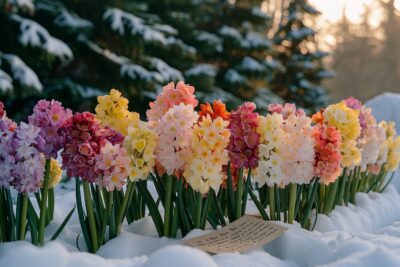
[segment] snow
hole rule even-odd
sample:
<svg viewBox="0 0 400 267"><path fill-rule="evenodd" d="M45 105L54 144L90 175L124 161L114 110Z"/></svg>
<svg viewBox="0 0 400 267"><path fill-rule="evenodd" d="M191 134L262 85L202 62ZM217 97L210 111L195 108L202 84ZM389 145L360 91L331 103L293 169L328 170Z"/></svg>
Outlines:
<svg viewBox="0 0 400 267"><path fill-rule="evenodd" d="M202 31L197 35L196 39L197 41L204 42L211 46L214 46L216 51L221 52L223 51L222 42L221 38L214 34L207 32Z"/></svg>
<svg viewBox="0 0 400 267"><path fill-rule="evenodd" d="M242 47L250 49L261 48L268 48L272 46L272 44L269 38L265 37L262 35L256 32L248 32L246 35L245 39L242 40L241 45Z"/></svg>
<svg viewBox="0 0 400 267"><path fill-rule="evenodd" d="M208 76L215 77L217 73L217 70L215 66L208 64L199 64L194 67L191 68L185 72L185 75L188 76L195 76L204 75Z"/></svg>
<svg viewBox="0 0 400 267"><path fill-rule="evenodd" d="M155 29L162 32L172 35L176 35L178 34L178 30L169 25L165 24L154 24L153 27Z"/></svg>
<svg viewBox="0 0 400 267"><path fill-rule="evenodd" d="M11 74L12 78L16 81L22 86L31 88L39 92L41 92L43 88L43 87L38 77L35 72L24 63L18 56L11 54L2 54L1 56L3 60L7 61L10 66L11 70Z"/></svg>
<svg viewBox="0 0 400 267"><path fill-rule="evenodd" d="M288 36L295 40L300 40L309 36L314 35L314 30L308 27L304 27L299 29L294 29L289 32L288 31Z"/></svg>
<svg viewBox="0 0 400 267"><path fill-rule="evenodd" d="M149 71L142 67L142 66L132 63L128 63L130 64L123 64L120 69L120 73L121 77L128 77L135 80L139 80L149 82L155 80L159 82L163 81L162 75L158 73L153 71Z"/></svg>
<svg viewBox="0 0 400 267"><path fill-rule="evenodd" d="M270 19L271 17L269 16L258 7L254 7L251 9L251 13L254 15L260 17L258 18L266 19Z"/></svg>
<svg viewBox="0 0 400 267"><path fill-rule="evenodd" d="M122 35L126 34L125 33L133 35L139 35L143 36L144 40L151 42L157 42L166 45L167 41L164 34L160 31L156 30L149 26L145 25L144 20L130 13L121 10L117 8L108 8L104 14L103 19L110 22L112 29Z"/></svg>
<svg viewBox="0 0 400 267"><path fill-rule="evenodd" d="M234 28L224 25L218 32L221 36L228 37L235 39L240 42L242 39L242 37L238 30L237 30Z"/></svg>
<svg viewBox="0 0 400 267"><path fill-rule="evenodd" d="M27 9L32 14L35 10L35 6L33 2L33 0L12 0L8 1L10 4L15 5L20 8L23 9Z"/></svg>
<svg viewBox="0 0 400 267"><path fill-rule="evenodd" d="M225 80L230 83L245 83L247 81L246 77L240 74L235 70L234 69L230 69L225 73L224 78Z"/></svg>
<svg viewBox="0 0 400 267"><path fill-rule="evenodd" d="M245 57L239 65L239 67L238 65L239 70L244 71L261 72L265 71L265 67L256 60L253 58L249 57Z"/></svg>
<svg viewBox="0 0 400 267"><path fill-rule="evenodd" d="M389 121L394 121L396 124L396 129L399 134L400 132L400 93L395 93L387 92L377 96L366 102L366 105L372 108L372 112L378 121L384 120Z"/></svg>
<svg viewBox="0 0 400 267"><path fill-rule="evenodd" d="M55 24L61 27L71 28L78 29L92 28L93 27L93 23L87 20L81 18L77 15L73 13L71 13L67 10L66 9L62 9L60 14L57 16L55 20Z"/></svg>
<svg viewBox="0 0 400 267"><path fill-rule="evenodd" d="M167 38L166 41L167 46L171 47L176 46L184 52L190 54L196 54L196 52L197 50L193 47L186 44L181 40L171 36Z"/></svg>
<svg viewBox="0 0 400 267"><path fill-rule="evenodd" d="M12 14L10 18L20 23L21 34L19 37L19 41L22 45L27 46L37 47L45 51L50 54L55 56L64 61L69 60L73 58L73 54L71 50L65 43L58 39L51 36L47 30L35 21L29 19L23 18L16 14Z"/></svg>
<svg viewBox="0 0 400 267"><path fill-rule="evenodd" d="M12 91L13 90L12 79L7 73L0 69L0 91L4 93L8 91Z"/></svg>
<svg viewBox="0 0 400 267"><path fill-rule="evenodd" d="M184 79L182 73L178 70L170 66L165 62L158 58L154 58L154 57L150 59L150 61L151 67L155 68L160 74L163 78L163 82L175 81L182 80Z"/></svg>

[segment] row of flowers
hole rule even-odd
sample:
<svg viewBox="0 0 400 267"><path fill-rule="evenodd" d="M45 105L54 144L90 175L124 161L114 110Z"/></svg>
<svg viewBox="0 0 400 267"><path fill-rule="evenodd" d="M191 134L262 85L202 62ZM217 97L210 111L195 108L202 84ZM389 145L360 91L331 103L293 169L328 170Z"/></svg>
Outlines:
<svg viewBox="0 0 400 267"><path fill-rule="evenodd" d="M310 117L292 104L271 104L266 115L257 114L255 103L246 102L230 113L220 100L199 105L192 86L180 82L167 84L147 112L147 121L141 120L139 114L128 110L128 100L113 88L108 95L98 97L96 112L73 113L56 101L39 100L27 122L17 125L8 118L0 103L0 241L24 240L29 229L31 242L38 245L44 244L44 228L54 218L54 187L60 180L62 168L67 176L76 178L76 203L82 231L88 251L94 252L109 239L118 235L125 219L130 223L145 216L148 210L159 236L173 237L183 236L195 228L205 229L207 222L213 227L222 226L244 216L248 199L252 199L264 220L282 220L289 223L297 221L305 228L312 228L312 210L329 214L335 205L345 205L354 201L356 192L383 191L391 179L387 174L397 169L400 159L400 137L396 137L394 122L377 122L369 109L353 97L332 105ZM51 239L57 237L73 213L73 209ZM148 180L152 180L158 196L153 196L147 187ZM12 205L11 187L18 192L16 208ZM34 195L40 210L35 211L29 197L30 192ZM61 167L56 159L59 153L62 159ZM165 209L160 213L159 205Z"/></svg>

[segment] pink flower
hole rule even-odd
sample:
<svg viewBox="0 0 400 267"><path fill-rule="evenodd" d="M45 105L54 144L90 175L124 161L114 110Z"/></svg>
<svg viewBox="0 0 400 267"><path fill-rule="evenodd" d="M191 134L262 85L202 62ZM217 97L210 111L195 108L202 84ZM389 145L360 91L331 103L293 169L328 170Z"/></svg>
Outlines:
<svg viewBox="0 0 400 267"><path fill-rule="evenodd" d="M0 118L2 118L3 117L5 113L4 109L4 105L3 102L0 101Z"/></svg>
<svg viewBox="0 0 400 267"><path fill-rule="evenodd" d="M39 127L41 137L45 140L45 144L42 151L45 154L46 158L56 158L58 151L62 149L63 140L64 136L60 134L60 130L67 120L69 118L73 115L70 109L66 109L62 106L60 102L53 100L49 101L45 100L40 100L33 109L34 113L29 117L29 122L33 125Z"/></svg>
<svg viewBox="0 0 400 267"><path fill-rule="evenodd" d="M105 187L108 191L112 191L116 189L120 191L126 183L127 178L129 174L129 170L127 168L130 162L127 152L120 144L113 145L109 142L106 142L105 146L101 147L100 154L96 155L96 170L98 174L98 178L96 181L99 185Z"/></svg>
<svg viewBox="0 0 400 267"><path fill-rule="evenodd" d="M193 125L198 121L198 115L194 110L192 105L186 105L182 103L180 105L174 106L163 116L161 118L154 129L155 134L158 136L158 142L155 150L155 154L158 161L166 170L168 174L171 174L183 171L188 160L188 157L190 153L190 147L193 134Z"/></svg>
<svg viewBox="0 0 400 267"><path fill-rule="evenodd" d="M292 114L294 114L298 116L305 116L305 113L303 109L296 109L296 104L286 103L284 105L275 103L276 104L270 104L268 108L268 110L271 114L276 113L282 114L283 118L286 119Z"/></svg>
<svg viewBox="0 0 400 267"><path fill-rule="evenodd" d="M260 136L256 130L259 124L258 113L253 112L256 108L255 104L251 102L246 102L235 111L230 114L230 121L229 128L231 132L230 141L228 149L230 160L236 168L256 168L258 164L258 146L260 142Z"/></svg>
<svg viewBox="0 0 400 267"><path fill-rule="evenodd" d="M69 118L61 129L61 132L65 141L64 145L64 149L61 154L63 163L63 169L67 171L67 176L69 177L78 176L85 180L93 183L96 179L98 174L95 167L96 162L95 157L100 153L100 149L109 141L112 145L122 142L123 139L120 134L110 128L102 128L96 119L94 114L87 112L82 113L76 113L71 117Z"/></svg>
<svg viewBox="0 0 400 267"><path fill-rule="evenodd" d="M341 137L340 132L331 126L327 126L320 124L314 126L312 135L315 140L315 151L314 174L315 176L320 177L322 183L327 184L334 182L341 173L342 170L340 165L341 159L340 147L341 143Z"/></svg>
<svg viewBox="0 0 400 267"><path fill-rule="evenodd" d="M195 88L192 86L184 84L181 80L175 87L174 83L172 82L163 87L162 93L158 95L156 101L150 103L150 108L147 112L147 117L150 125L154 126L161 117L171 108L175 105L182 103L186 105L192 105L194 109L198 104L194 94Z"/></svg>

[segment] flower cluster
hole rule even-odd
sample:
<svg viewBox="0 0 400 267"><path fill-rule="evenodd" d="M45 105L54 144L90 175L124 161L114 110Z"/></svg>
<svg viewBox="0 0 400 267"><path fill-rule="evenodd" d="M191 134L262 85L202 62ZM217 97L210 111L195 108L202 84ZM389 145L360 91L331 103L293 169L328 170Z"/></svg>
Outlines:
<svg viewBox="0 0 400 267"><path fill-rule="evenodd" d="M384 121L380 123L380 126L384 128L386 133L386 142L388 150L387 151L387 159L386 163L385 168L390 171L394 171L398 168L400 160L400 136L396 136L396 131L395 126L393 122L388 122L388 123Z"/></svg>
<svg viewBox="0 0 400 267"><path fill-rule="evenodd" d="M193 137L193 125L198 121L198 115L194 110L192 105L186 105L182 103L181 104L174 106L167 111L161 118L154 129L158 139L157 145L155 149L155 154L158 161L165 169L168 174L176 173L184 170L186 164L189 158L191 141Z"/></svg>
<svg viewBox="0 0 400 267"><path fill-rule="evenodd" d="M283 121L283 116L278 113L274 113L264 116L260 116L259 126L256 131L260 134L259 159L258 168L255 169L253 175L254 181L258 182L260 186L266 184L269 186L274 186L275 184L282 187L289 182L285 181L282 173L281 166L284 160L281 153L284 140L284 130L282 129Z"/></svg>
<svg viewBox="0 0 400 267"><path fill-rule="evenodd" d="M11 172L15 163L14 150L12 146L16 124L10 119L6 115L5 111L3 109L4 105L0 101L0 106L2 115L0 119L0 188L4 187L7 188L10 186L10 182L12 178Z"/></svg>
<svg viewBox="0 0 400 267"><path fill-rule="evenodd" d="M45 100L40 100L35 106L33 110L33 114L29 118L29 123L39 128L40 128L40 135L45 141L44 147L42 151L47 159L52 157L56 159L58 151L62 148L62 144L64 143L64 136L60 134L60 130L68 119L73 115L70 109L66 109L62 106L60 102L53 100L49 101Z"/></svg>
<svg viewBox="0 0 400 267"><path fill-rule="evenodd" d="M108 140L113 144L119 143L124 139L116 132L109 128L102 128L99 122L95 119L95 115L89 112L84 112L82 113L75 113L72 117L68 119L62 130L65 137L64 150L61 152L63 169L67 171L67 176L71 177L78 176L90 182L94 182L97 177L95 167L96 161L95 157L100 151L101 147L105 145Z"/></svg>
<svg viewBox="0 0 400 267"><path fill-rule="evenodd" d="M44 176L45 169L43 163L43 155L38 151L43 151L45 142L40 133L40 128L32 125L21 122L21 124L17 127L12 143L12 147L15 152L15 161L11 173L13 178L10 183L18 192L26 194L38 191L41 187Z"/></svg>
<svg viewBox="0 0 400 267"><path fill-rule="evenodd" d="M230 141L228 148L229 157L231 162L236 168L240 168L244 167L250 169L256 168L258 164L258 148L260 140L260 134L256 132L259 125L259 114L254 112L256 108L255 104L251 102L245 102L244 104L238 107L238 109L230 114L230 121L229 128L231 132Z"/></svg>
<svg viewBox="0 0 400 267"><path fill-rule="evenodd" d="M174 106L182 103L186 105L190 105L194 108L198 105L198 101L196 99L194 94L195 88L192 86L184 84L184 82L180 81L176 85L172 82L163 87L162 93L158 95L156 101L150 103L150 108L147 112L147 118L149 122L150 126L154 127L161 118L168 110Z"/></svg>
<svg viewBox="0 0 400 267"><path fill-rule="evenodd" d="M344 167L353 167L357 165L361 162L361 151L357 147L357 139L360 135L361 131L361 128L359 120L359 110L353 109L347 106L343 100L342 102L328 106L323 112L322 114L317 114L316 119L319 116L323 116L324 121L328 126L332 126L336 128L340 133L342 137L341 151L342 157L341 165Z"/></svg>
<svg viewBox="0 0 400 267"><path fill-rule="evenodd" d="M327 184L334 182L338 177L341 173L342 170L340 165L341 159L340 149L341 139L341 135L334 127L321 124L316 124L318 125L314 126L312 135L315 140L315 152L314 175L320 178L322 183Z"/></svg>
<svg viewBox="0 0 400 267"><path fill-rule="evenodd" d="M128 127L132 126L137 124L139 120L139 114L135 112L128 111L128 104L129 102L126 98L122 97L120 92L116 89L112 89L108 95L97 97L98 103L95 109L96 113L96 117L100 122L103 127L107 126L121 133L125 136L127 135Z"/></svg>
<svg viewBox="0 0 400 267"><path fill-rule="evenodd" d="M211 105L211 104L207 102L206 104L200 104L200 110L198 113L201 120L202 117L206 117L206 115L208 115L213 119L220 117L225 120L229 120L230 113L226 110L226 105L219 100L214 100L212 106Z"/></svg>
<svg viewBox="0 0 400 267"><path fill-rule="evenodd" d="M210 188L217 190L224 179L223 166L228 163L229 159L226 149L229 143L230 132L227 127L229 123L221 117L217 117L213 120L209 114L201 118L201 121L194 126L192 144L188 163L183 174L186 180L194 190L198 191L202 194L206 194Z"/></svg>
<svg viewBox="0 0 400 267"><path fill-rule="evenodd" d="M290 183L295 183L299 184L308 183L312 180L314 172L314 158L315 154L314 147L314 141L312 134L311 119L305 115L305 112L301 109L296 109L295 104L288 104L282 105L278 104L274 104L269 107L269 111L273 113L280 113L283 117L283 122L282 127L284 134L283 142L280 153L284 161L282 162L281 169L283 176L283 180Z"/></svg>
<svg viewBox="0 0 400 267"><path fill-rule="evenodd" d="M53 188L61 181L62 173L61 166L58 160L52 158L50 162L50 169L49 178L50 176L49 184L49 188Z"/></svg>
<svg viewBox="0 0 400 267"><path fill-rule="evenodd" d="M128 177L129 171L128 167L129 165L129 160L127 152L120 144L113 145L112 143L107 141L105 145L100 149L100 153L96 155L96 163L95 168L99 178L96 179L96 183L103 187L107 189L107 191L121 190L126 183L126 178Z"/></svg>
<svg viewBox="0 0 400 267"><path fill-rule="evenodd" d="M155 163L155 158L154 151L156 144L156 137L154 131L150 128L146 122L140 121L136 127L128 127L128 134L125 138L124 142L124 146L128 153L130 161L129 162L130 169L129 178L132 181L143 180L147 179L149 173L153 170Z"/></svg>

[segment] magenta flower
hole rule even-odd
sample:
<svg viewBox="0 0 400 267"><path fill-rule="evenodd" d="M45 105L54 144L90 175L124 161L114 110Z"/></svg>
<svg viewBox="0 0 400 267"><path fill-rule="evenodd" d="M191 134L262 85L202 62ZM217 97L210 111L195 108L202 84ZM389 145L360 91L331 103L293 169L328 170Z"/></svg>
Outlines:
<svg viewBox="0 0 400 267"><path fill-rule="evenodd" d="M230 123L229 128L231 132L230 141L228 149L230 160L236 168L256 168L258 165L258 148L260 141L260 135L256 132L259 122L258 113L253 112L256 108L255 104L251 102L246 102L235 111L230 114Z"/></svg>
<svg viewBox="0 0 400 267"><path fill-rule="evenodd" d="M52 158L50 157L57 158L57 152L62 149L62 146L64 142L64 136L60 132L60 130L68 119L73 115L70 109L66 109L62 106L60 102L53 100L49 101L45 100L40 100L33 109L34 113L29 117L29 122L34 125L40 128L40 135L45 139L45 145L42 151L47 159Z"/></svg>
<svg viewBox="0 0 400 267"><path fill-rule="evenodd" d="M270 104L268 107L268 110L271 114L276 113L282 114L284 120L285 120L292 114L294 114L298 116L305 116L305 113L303 109L297 109L295 104L288 103L282 104L284 105L275 103L274 104Z"/></svg>
<svg viewBox="0 0 400 267"><path fill-rule="evenodd" d="M15 163L14 150L12 146L12 142L14 137L14 131L17 125L11 120L5 116L5 112L3 110L3 115L0 119L0 188L4 187L9 188L12 177L11 172L14 167Z"/></svg>
<svg viewBox="0 0 400 267"><path fill-rule="evenodd" d="M95 115L89 112L84 112L82 113L76 113L71 117L69 118L61 129L61 133L65 141L64 144L64 149L61 155L62 157L63 169L67 171L67 176L71 177L78 176L85 180L92 182L96 180L98 173L95 167L95 158L100 152L101 147L105 145L107 141L111 142L113 145L122 143L123 139L121 134L109 128L102 128L99 122L95 119Z"/></svg>

